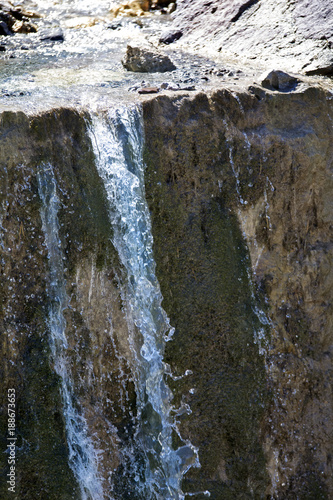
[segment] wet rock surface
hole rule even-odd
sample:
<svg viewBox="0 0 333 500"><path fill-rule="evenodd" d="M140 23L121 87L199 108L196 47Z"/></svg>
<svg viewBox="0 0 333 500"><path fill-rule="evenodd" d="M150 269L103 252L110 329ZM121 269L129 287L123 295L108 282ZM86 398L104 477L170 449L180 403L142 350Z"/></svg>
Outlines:
<svg viewBox="0 0 333 500"><path fill-rule="evenodd" d="M119 436L130 437L136 410L134 388L130 373L130 354L127 343L129 336L117 279L121 277L122 271L117 255L111 243L112 232L108 220L103 187L97 174L90 142L86 132L85 117L72 110L64 109L43 114L30 120L22 113L1 113L1 132L0 171L1 203L9 209L1 216L1 235L7 235L1 240L6 248L1 248L1 296L0 323L1 331L7 333L0 344L2 362L0 374L9 386L14 386L18 403L16 415L17 459L20 465L16 478L16 489L20 498L72 499L81 497L80 487L69 464L69 451L66 436L60 378L55 372L53 359L50 350L50 322L48 316L50 305L50 265L40 217L41 202L36 175L45 158L53 165L63 206L71 206L70 210L60 210L59 216L61 247L66 264L68 304L64 313L68 335L67 357L74 383L77 389L75 407L85 414L96 447L101 451L100 471L106 497L111 495L108 477L110 470L116 471L119 466L119 443L116 428L119 423ZM1 444L6 450L7 413L0 416ZM0 468L3 478L7 472L7 456L1 453ZM14 185L21 186L15 201L7 203ZM6 481L0 481L0 496L5 499L8 491ZM111 317L118 338L109 335ZM1 391L1 406L5 408L7 391ZM16 155L14 162L7 160L15 149ZM119 482L122 482L122 466L119 467ZM123 380L122 384L113 384L115 379ZM83 213L76 212L80 205Z"/></svg>
<svg viewBox="0 0 333 500"><path fill-rule="evenodd" d="M331 498L333 493L331 452L332 448L333 403L331 387L333 381L332 322L331 294L333 275L331 189L333 108L331 94L311 88L293 93L261 91L260 101L255 94L222 90L207 96L202 93L194 97L174 98L160 96L144 104L147 173L146 190L152 216L155 258L166 310L175 328L174 341L167 344L166 357L176 375L189 368L193 372L172 385L176 398L190 406L192 413L179 416L182 435L199 447L200 470L191 469L184 480L184 491L210 491L212 499L231 498ZM251 286L241 268L249 255L251 261L253 286L258 301L254 311L249 302ZM246 248L241 245L241 234L245 236ZM256 332L254 345L249 329Z"/></svg>

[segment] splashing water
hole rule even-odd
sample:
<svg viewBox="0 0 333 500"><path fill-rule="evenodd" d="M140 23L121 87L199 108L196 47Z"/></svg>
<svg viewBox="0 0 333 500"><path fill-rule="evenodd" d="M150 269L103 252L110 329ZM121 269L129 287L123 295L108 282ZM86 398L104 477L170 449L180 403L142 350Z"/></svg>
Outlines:
<svg viewBox="0 0 333 500"><path fill-rule="evenodd" d="M136 108L126 107L110 111L104 116L93 114L90 134L96 157L98 171L105 185L109 206L109 214L114 233L113 243L118 253L127 274L127 281L124 294L128 309L128 322L132 320L142 337L142 348L136 349L134 338L132 344L136 365L138 408L141 420L137 435L146 456L145 486L138 484L138 490L145 490L145 498L182 500L184 496L180 486L183 475L192 466L199 466L197 451L190 442L175 451L172 445L172 432L178 433L177 426L172 417L172 394L164 380L169 368L163 363L164 343L171 338L173 332L166 314L161 305L162 297L156 276L152 248L152 237L149 210L145 199L143 154L143 134L141 112Z"/></svg>
<svg viewBox="0 0 333 500"><path fill-rule="evenodd" d="M63 311L67 305L64 274L63 257L59 235L59 226L58 217L59 201L56 190L56 182L52 166L43 164L39 169L37 175L39 196L42 202L41 212L42 226L48 253L50 281L48 294L50 303L48 323L50 334L50 347L55 371L61 380L61 390L69 454L69 463L81 489L82 500L100 500L104 499L102 485L97 471L98 455L87 435L87 426L84 418L73 405L73 386L66 356L66 350L68 346L66 335L66 323Z"/></svg>

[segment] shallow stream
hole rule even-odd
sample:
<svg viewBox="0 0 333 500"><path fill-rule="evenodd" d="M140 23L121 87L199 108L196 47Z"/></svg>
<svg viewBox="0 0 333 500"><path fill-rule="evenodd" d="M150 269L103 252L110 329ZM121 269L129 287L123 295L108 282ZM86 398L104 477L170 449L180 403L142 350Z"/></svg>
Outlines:
<svg viewBox="0 0 333 500"><path fill-rule="evenodd" d="M171 27L171 16L157 12L138 17L114 17L110 15L110 7L118 3L104 0L99 2L96 7L87 1L37 1L23 4L27 10L36 12L43 17L31 19L38 27L37 33L21 34L6 37L2 36L1 44L5 50L0 53L0 78L2 83L0 93L0 106L6 109L20 109L30 114L42 109L63 105L76 107L85 106L87 102L98 101L102 106L114 101L138 101L137 88L144 86L159 86L164 82L174 83L183 87L204 88L208 80L206 74L216 64L207 58L195 56L168 46L163 46L163 51L169 55L177 67L175 71L163 73L135 73L127 71L123 68L121 60L125 53L127 44L131 40L147 40L158 46L159 35ZM64 40L54 41L42 39L51 34L62 34Z"/></svg>

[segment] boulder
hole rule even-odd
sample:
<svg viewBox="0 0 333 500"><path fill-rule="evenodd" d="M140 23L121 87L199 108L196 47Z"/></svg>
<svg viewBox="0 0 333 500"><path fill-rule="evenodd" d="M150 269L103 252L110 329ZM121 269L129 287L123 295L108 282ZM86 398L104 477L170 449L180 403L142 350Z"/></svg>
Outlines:
<svg viewBox="0 0 333 500"><path fill-rule="evenodd" d="M296 77L282 71L278 70L271 70L268 74L264 74L261 78L261 83L263 87L271 89L278 90L284 92L293 90L299 81Z"/></svg>
<svg viewBox="0 0 333 500"><path fill-rule="evenodd" d="M164 54L152 45L137 45L132 43L127 45L126 53L122 61L123 66L129 71L146 73L144 72L164 72L176 70L176 67L167 55Z"/></svg>

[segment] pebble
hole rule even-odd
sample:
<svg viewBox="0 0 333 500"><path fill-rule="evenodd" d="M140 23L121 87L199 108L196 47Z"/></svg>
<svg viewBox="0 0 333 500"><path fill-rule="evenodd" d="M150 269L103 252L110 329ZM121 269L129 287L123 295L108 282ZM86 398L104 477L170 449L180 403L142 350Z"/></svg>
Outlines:
<svg viewBox="0 0 333 500"><path fill-rule="evenodd" d="M155 87L146 87L144 88L140 88L138 91L139 94L152 94L157 93L159 92L159 88Z"/></svg>

